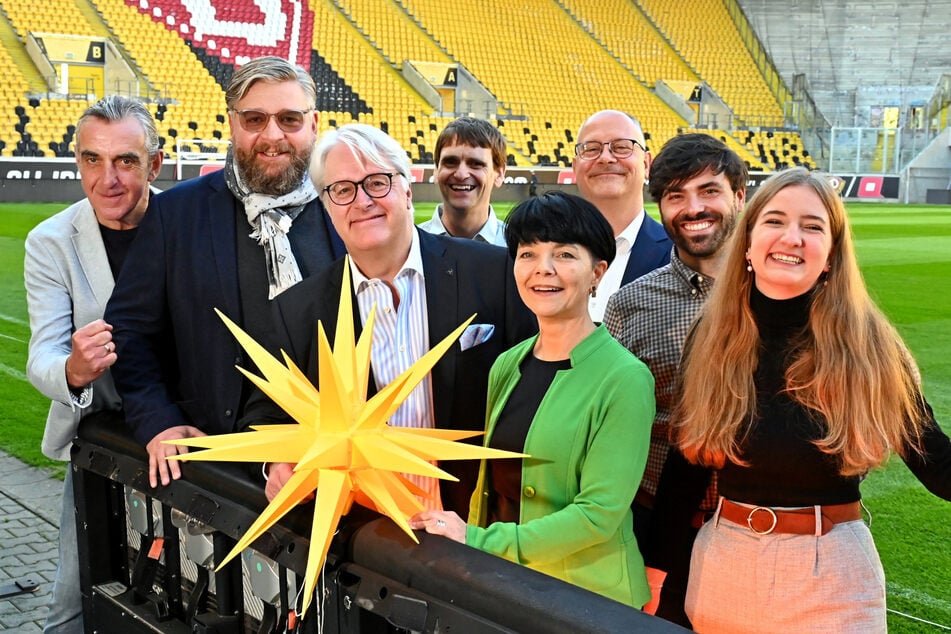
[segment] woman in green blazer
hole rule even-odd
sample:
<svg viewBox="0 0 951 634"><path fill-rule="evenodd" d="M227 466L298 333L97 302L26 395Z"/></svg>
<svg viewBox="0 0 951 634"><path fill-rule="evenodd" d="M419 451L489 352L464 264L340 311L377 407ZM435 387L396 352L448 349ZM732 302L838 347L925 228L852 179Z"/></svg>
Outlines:
<svg viewBox="0 0 951 634"><path fill-rule="evenodd" d="M502 354L492 368L489 381L486 446L529 454L523 459L483 461L467 524L455 514L429 510L413 517L413 526L460 541L638 608L651 598L641 556L633 534L630 506L644 470L655 405L653 379L647 367L591 320L587 306L616 251L612 229L593 205L576 196L553 192L521 203L509 217L506 232L507 245L515 260L515 278L521 298L538 318L539 334Z"/></svg>

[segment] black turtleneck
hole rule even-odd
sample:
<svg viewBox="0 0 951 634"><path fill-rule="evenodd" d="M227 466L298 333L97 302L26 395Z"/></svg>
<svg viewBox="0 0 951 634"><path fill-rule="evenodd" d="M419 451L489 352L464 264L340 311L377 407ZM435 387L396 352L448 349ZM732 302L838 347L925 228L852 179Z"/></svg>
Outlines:
<svg viewBox="0 0 951 634"><path fill-rule="evenodd" d="M807 327L813 292L785 300L774 300L765 296L754 287L749 301L760 333L760 350L755 378L757 405L749 434L739 447L748 466L740 466L728 462L719 473L719 492L727 498L744 503L768 506L807 506L817 504L837 504L859 500L859 476L841 476L837 459L819 450L813 442L826 434L825 424L793 400L785 391L785 372L796 344Z"/></svg>
<svg viewBox="0 0 951 634"><path fill-rule="evenodd" d="M776 300L766 297L754 287L749 301L760 333L760 350L755 378L757 404L749 435L740 444L741 453L748 466L726 463L717 476L719 493L730 500L763 506L790 507L845 503L860 500L860 476L841 476L837 459L821 451L813 442L825 435L825 422L792 400L785 391L785 372L794 349L808 326L812 292L787 300ZM945 499L951 499L951 442L935 421L931 408L925 402L927 421L922 438L924 457L910 450L905 460L909 468L930 491ZM662 476L663 494L682 498L673 505L688 504L685 514L697 508L709 477L709 470L689 464L678 451L672 451Z"/></svg>
<svg viewBox="0 0 951 634"><path fill-rule="evenodd" d="M812 441L824 435L824 422L811 417L807 411L782 392L785 385L784 375L790 353L807 327L812 297L811 293L787 300L772 300L754 288L749 299L760 332L761 346L755 378L757 409L749 435L740 446L748 467L729 463L718 473L719 493L728 499L751 504L779 507L797 507L852 502L860 499L859 476L841 476L836 459L820 451ZM710 469L688 463L681 452L672 447L660 479L645 558L647 564L672 572L676 578L686 579L694 533L690 528L690 521L703 498L710 475ZM935 495L951 501L951 441L938 425L930 407L925 403L927 420L922 435L923 456L910 450L904 461L917 478Z"/></svg>

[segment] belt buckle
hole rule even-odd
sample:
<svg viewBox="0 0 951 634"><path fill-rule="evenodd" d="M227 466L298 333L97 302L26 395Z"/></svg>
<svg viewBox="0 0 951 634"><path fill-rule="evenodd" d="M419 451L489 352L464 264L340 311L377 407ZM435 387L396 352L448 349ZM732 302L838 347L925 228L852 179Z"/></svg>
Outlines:
<svg viewBox="0 0 951 634"><path fill-rule="evenodd" d="M757 535L767 535L773 532L777 526L778 520L776 513L772 508L768 507L757 506L750 511L747 519L747 523L750 530ZM772 524L768 529L761 531L754 528L753 521L754 515L759 511L767 512L772 519Z"/></svg>

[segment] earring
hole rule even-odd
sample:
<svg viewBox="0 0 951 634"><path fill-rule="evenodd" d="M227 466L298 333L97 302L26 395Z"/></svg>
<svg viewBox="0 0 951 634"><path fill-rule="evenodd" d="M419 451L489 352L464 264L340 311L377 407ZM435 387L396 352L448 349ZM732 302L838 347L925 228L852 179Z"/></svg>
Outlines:
<svg viewBox="0 0 951 634"><path fill-rule="evenodd" d="M594 299L597 295L597 287L598 286L594 285L591 287L590 296Z"/></svg>
<svg viewBox="0 0 951 634"><path fill-rule="evenodd" d="M748 272L752 272L753 270L753 268L750 260L747 260L747 264L746 269Z"/></svg>

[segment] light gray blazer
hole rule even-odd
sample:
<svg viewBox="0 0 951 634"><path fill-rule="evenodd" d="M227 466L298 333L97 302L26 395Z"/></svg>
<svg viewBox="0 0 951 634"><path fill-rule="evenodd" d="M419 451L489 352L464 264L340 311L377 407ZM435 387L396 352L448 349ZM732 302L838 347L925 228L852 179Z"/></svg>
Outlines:
<svg viewBox="0 0 951 634"><path fill-rule="evenodd" d="M66 380L65 365L71 349L71 336L76 329L102 317L114 283L95 214L87 198L40 223L26 236L24 274L31 331L27 372L30 382L52 401L43 436L42 451L49 458L69 461L71 444L82 416L104 409L119 409L121 405L109 370L94 382L91 406L81 409L74 404Z"/></svg>

